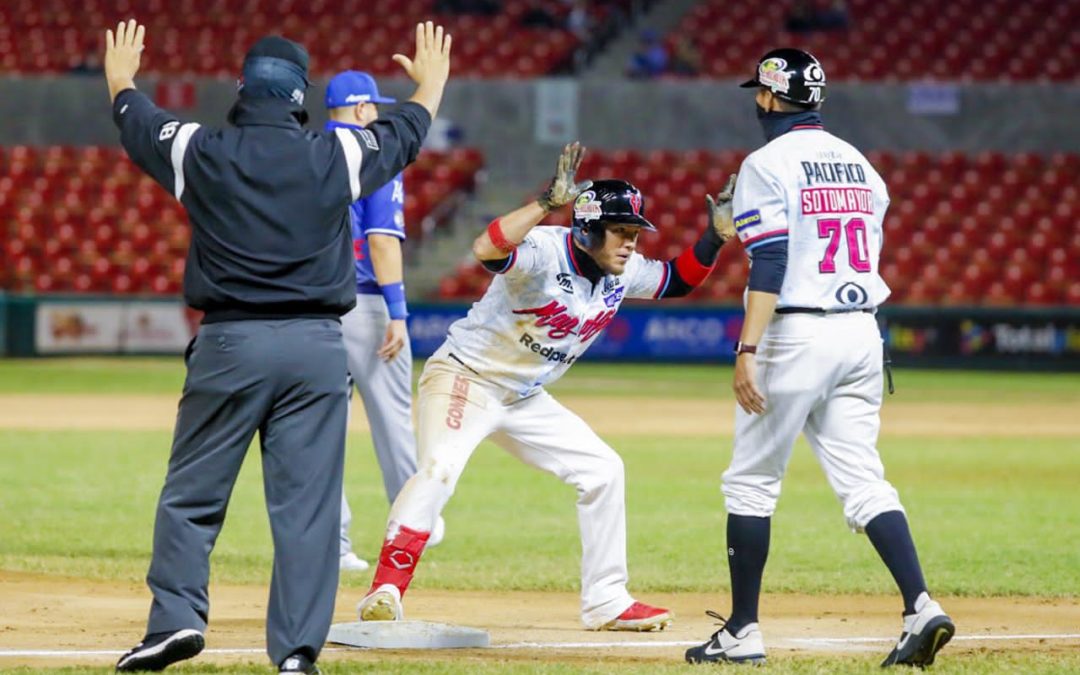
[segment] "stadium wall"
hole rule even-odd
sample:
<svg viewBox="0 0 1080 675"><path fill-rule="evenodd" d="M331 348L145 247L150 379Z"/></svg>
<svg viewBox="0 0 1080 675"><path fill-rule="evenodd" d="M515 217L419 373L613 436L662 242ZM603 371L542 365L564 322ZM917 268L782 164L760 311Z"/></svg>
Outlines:
<svg viewBox="0 0 1080 675"><path fill-rule="evenodd" d="M884 339L894 363L903 367L1036 370L1080 372L1080 308L928 308L884 306L879 315ZM14 357L83 354L181 354L197 330L199 316L174 299L0 295L0 316L9 315L7 330L0 338ZM628 303L588 352L585 360L715 363L730 363L743 318L742 307L685 304L659 308L647 304ZM410 306L409 329L413 352L418 357L430 356L444 340L450 324L468 312L467 304L421 304ZM556 361L567 356L541 347L539 355Z"/></svg>

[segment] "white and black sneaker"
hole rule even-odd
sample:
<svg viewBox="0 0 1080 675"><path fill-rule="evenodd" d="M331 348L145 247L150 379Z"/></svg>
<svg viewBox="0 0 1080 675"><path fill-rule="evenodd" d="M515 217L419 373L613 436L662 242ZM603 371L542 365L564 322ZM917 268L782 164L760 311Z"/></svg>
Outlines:
<svg viewBox="0 0 1080 675"><path fill-rule="evenodd" d="M196 629L184 629L176 631L148 634L141 643L124 654L117 663L116 670L120 672L159 671L173 663L194 657L202 651L205 645L204 634Z"/></svg>
<svg viewBox="0 0 1080 675"><path fill-rule="evenodd" d="M298 652L290 656L283 660L279 667L279 675L298 673L302 673L308 675L318 675L320 671L313 661L303 654Z"/></svg>
<svg viewBox="0 0 1080 675"><path fill-rule="evenodd" d="M924 591L915 602L916 613L903 617L903 632L896 646L880 666L885 667L896 665L908 665L922 668L933 664L937 652L948 643L955 633L955 625L949 616L945 614L939 603L933 600Z"/></svg>
<svg viewBox="0 0 1080 675"><path fill-rule="evenodd" d="M735 634L730 632L723 617L712 611L706 611L707 615L720 621L720 629L715 632L707 642L702 645L688 649L685 654L686 661L693 664L700 663L721 662L751 665L763 665L766 660L762 635L756 622L745 626Z"/></svg>

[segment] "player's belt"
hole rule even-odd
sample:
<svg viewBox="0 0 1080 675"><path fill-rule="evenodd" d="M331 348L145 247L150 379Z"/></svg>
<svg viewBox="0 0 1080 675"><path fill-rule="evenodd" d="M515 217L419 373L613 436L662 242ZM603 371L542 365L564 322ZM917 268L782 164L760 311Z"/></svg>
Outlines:
<svg viewBox="0 0 1080 675"><path fill-rule="evenodd" d="M775 309L776 314L809 314L821 316L836 314L856 313L857 312L874 314L877 308L847 308L831 309L800 307L784 307Z"/></svg>

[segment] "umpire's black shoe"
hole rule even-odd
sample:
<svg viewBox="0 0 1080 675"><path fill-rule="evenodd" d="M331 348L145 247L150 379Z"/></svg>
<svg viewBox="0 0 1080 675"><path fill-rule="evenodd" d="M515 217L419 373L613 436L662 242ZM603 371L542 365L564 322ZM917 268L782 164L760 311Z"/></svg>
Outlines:
<svg viewBox="0 0 1080 675"><path fill-rule="evenodd" d="M922 668L933 664L937 652L948 643L955 633L955 626L950 617L946 615L939 604L924 593L915 603L916 610L915 614L905 615L903 632L896 646L882 663L881 667L889 667L895 665L908 665Z"/></svg>
<svg viewBox="0 0 1080 675"><path fill-rule="evenodd" d="M279 675L301 673L308 675L319 675L320 671L313 661L300 651L283 660L279 667Z"/></svg>
<svg viewBox="0 0 1080 675"><path fill-rule="evenodd" d="M194 657L202 651L205 645L204 635L196 629L183 629L181 630L148 634L141 643L124 654L117 663L116 670L120 672L160 671L172 663Z"/></svg>

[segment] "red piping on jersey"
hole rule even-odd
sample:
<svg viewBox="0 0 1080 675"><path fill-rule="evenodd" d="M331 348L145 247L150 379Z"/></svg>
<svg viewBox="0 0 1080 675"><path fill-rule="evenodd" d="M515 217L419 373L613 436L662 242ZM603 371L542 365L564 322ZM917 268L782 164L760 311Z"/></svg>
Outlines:
<svg viewBox="0 0 1080 675"><path fill-rule="evenodd" d="M653 296L653 299L660 299L667 288L668 283L670 263L665 263L663 266L663 274L659 283L656 291Z"/></svg>
<svg viewBox="0 0 1080 675"><path fill-rule="evenodd" d="M781 229L769 231L750 238L743 242L744 247L763 239L775 236L788 234L788 229Z"/></svg>
<svg viewBox="0 0 1080 675"><path fill-rule="evenodd" d="M813 129L822 130L824 129L823 125L819 124L803 124L791 127L790 131L801 130L808 130Z"/></svg>
<svg viewBox="0 0 1080 675"><path fill-rule="evenodd" d="M693 248L688 248L681 253L674 261L675 269L684 282L693 287L697 287L711 272L715 265L711 266L702 265L695 255Z"/></svg>
<svg viewBox="0 0 1080 675"><path fill-rule="evenodd" d="M572 235L568 233L565 239L566 253L572 267L577 275L581 276L585 276L582 272L575 258L573 248Z"/></svg>

